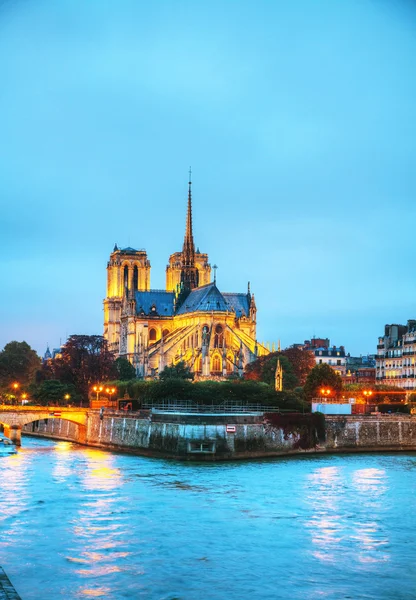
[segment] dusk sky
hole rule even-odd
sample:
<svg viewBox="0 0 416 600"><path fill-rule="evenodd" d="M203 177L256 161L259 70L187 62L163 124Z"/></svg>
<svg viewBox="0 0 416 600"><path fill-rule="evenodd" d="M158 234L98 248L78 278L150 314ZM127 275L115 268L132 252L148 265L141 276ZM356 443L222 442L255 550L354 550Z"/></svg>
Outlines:
<svg viewBox="0 0 416 600"><path fill-rule="evenodd" d="M98 0L0 0L0 163L1 243L0 349L10 340L26 341L42 354L74 333L102 334L107 261L114 244L146 249L152 266L151 288L165 288L165 267L170 253L181 250L185 223L188 169L192 165L195 243L218 266L217 283L221 291L245 292L249 279L258 305L258 340L281 341L283 347L315 336L325 337L354 355L374 353L385 324L416 318L415 227L416 207L416 2L402 0L183 1Z"/></svg>

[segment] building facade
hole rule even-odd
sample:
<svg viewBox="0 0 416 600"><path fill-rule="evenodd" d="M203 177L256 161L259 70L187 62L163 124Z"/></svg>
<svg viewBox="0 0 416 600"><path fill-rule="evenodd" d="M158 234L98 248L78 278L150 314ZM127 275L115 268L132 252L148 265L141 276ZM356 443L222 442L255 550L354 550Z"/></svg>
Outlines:
<svg viewBox="0 0 416 600"><path fill-rule="evenodd" d="M384 335L378 339L376 362L376 383L401 387L409 391L416 389L416 373L415 369L416 349L416 320L408 320L407 325L393 324L385 325Z"/></svg>
<svg viewBox="0 0 416 600"><path fill-rule="evenodd" d="M270 351L256 341L256 303L249 286L245 293L223 293L217 288L215 276L211 282L211 268L207 254L199 252L195 247L193 236L191 181L189 183L185 236L182 251L171 254L166 270L166 290L152 290L150 286L151 267L145 250L136 250L130 247L122 249L115 245L107 266L107 293L104 303L104 335L114 355L125 357L133 364L139 377L157 376L166 366L184 361L197 378L223 378L234 373L241 375L246 364Z"/></svg>
<svg viewBox="0 0 416 600"><path fill-rule="evenodd" d="M353 357L348 354L346 358L346 374L343 378L343 383L348 384L361 384L366 385L370 388L375 385L376 365L375 355L366 355L358 357Z"/></svg>
<svg viewBox="0 0 416 600"><path fill-rule="evenodd" d="M346 355L344 346L337 347L335 346L330 347L330 340L327 338L313 338L310 340L305 340L303 344L294 344L293 347L299 348L313 352L316 364L328 364L335 372L341 376L345 376L346 372Z"/></svg>

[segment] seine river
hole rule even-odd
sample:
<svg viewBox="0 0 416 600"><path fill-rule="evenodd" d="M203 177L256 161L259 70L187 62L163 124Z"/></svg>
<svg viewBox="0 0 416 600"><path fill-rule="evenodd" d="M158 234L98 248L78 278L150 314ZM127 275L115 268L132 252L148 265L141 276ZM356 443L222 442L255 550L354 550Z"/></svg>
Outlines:
<svg viewBox="0 0 416 600"><path fill-rule="evenodd" d="M23 438L23 446L17 455L0 458L0 562L24 600L69 598L148 599L338 599L416 599L416 507L416 454L382 454L340 455L211 464L185 463L110 453L62 442Z"/></svg>

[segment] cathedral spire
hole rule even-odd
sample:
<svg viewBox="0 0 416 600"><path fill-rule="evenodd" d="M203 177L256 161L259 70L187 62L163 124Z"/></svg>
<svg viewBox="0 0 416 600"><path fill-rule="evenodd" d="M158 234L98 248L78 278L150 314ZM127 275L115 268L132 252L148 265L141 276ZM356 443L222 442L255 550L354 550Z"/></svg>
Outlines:
<svg viewBox="0 0 416 600"><path fill-rule="evenodd" d="M182 254L182 263L181 280L182 290L188 292L198 286L198 271L195 265L195 246L193 237L192 222L192 196L191 187L192 183L191 178L191 169L189 169L189 181L186 226Z"/></svg>
<svg viewBox="0 0 416 600"><path fill-rule="evenodd" d="M189 171L188 194L187 212L186 223L186 227L184 239L183 250L184 259L186 258L185 262L194 263L195 247L193 238L192 217L192 194L191 187L192 183L191 178L192 173L190 167Z"/></svg>

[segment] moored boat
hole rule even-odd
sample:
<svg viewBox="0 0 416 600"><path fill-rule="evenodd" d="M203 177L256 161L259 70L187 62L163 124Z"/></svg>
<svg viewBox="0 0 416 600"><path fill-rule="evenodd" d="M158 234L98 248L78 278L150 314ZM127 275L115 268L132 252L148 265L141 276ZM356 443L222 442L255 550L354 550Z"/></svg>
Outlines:
<svg viewBox="0 0 416 600"><path fill-rule="evenodd" d="M13 454L17 453L17 451L16 447L11 441L6 438L0 437L0 456Z"/></svg>

